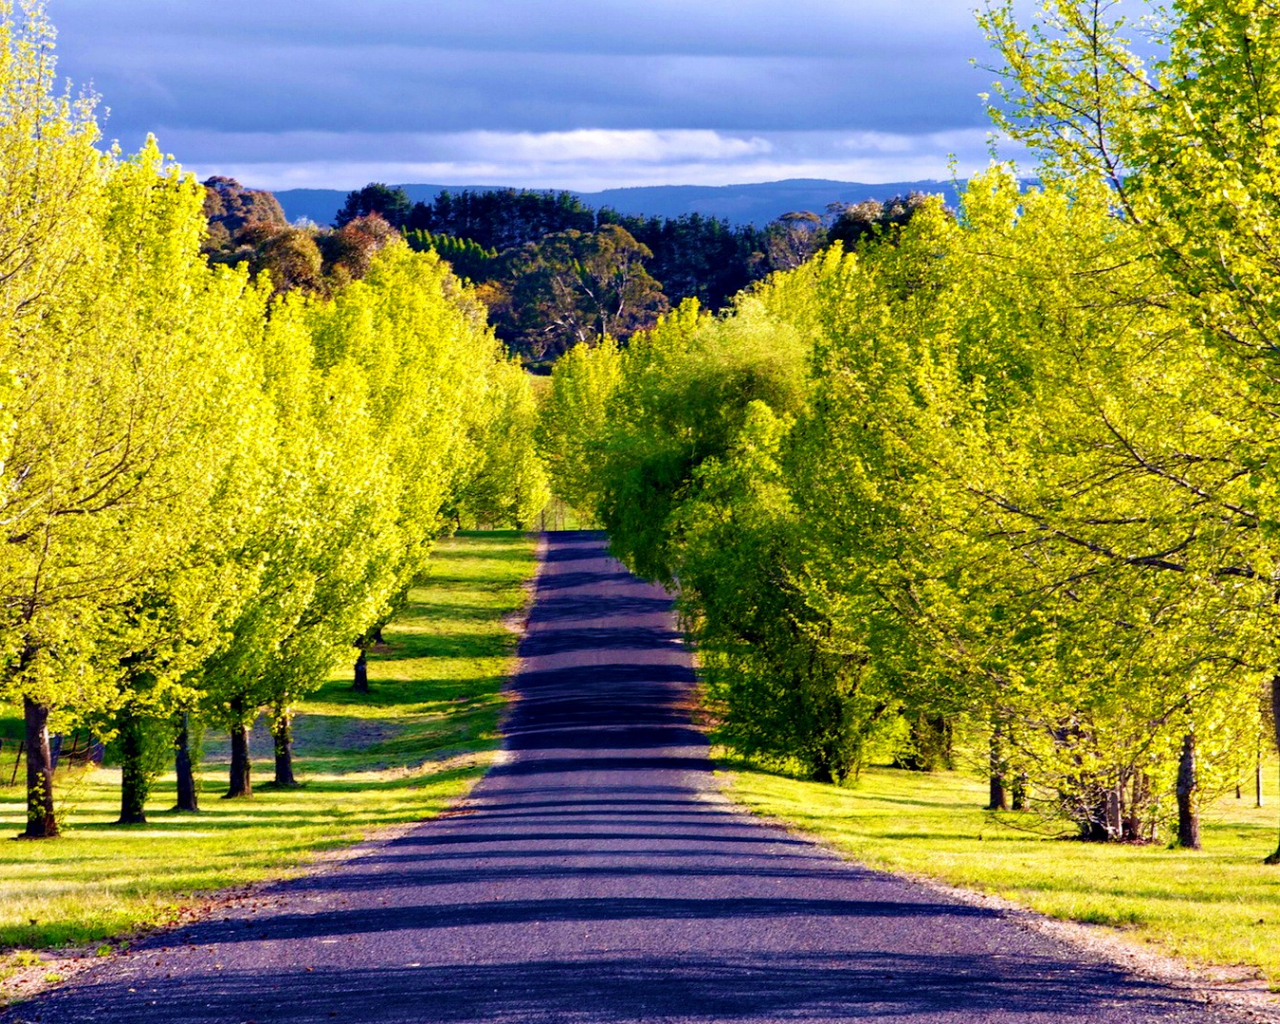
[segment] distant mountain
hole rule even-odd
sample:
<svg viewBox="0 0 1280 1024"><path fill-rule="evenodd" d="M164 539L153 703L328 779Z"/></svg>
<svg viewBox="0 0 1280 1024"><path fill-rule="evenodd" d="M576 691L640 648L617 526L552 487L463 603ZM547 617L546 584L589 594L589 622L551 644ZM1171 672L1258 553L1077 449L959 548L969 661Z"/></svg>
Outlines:
<svg viewBox="0 0 1280 1024"><path fill-rule="evenodd" d="M762 227L786 212L806 210L822 214L830 203L856 203L871 199L883 200L914 191L942 194L950 205L956 204L956 191L952 183L933 180L871 184L814 179L792 179L777 182L723 186L661 186L615 189L581 195L583 202L594 207L609 206L621 213L648 216L674 217L694 213L723 218L734 224L755 224Z"/></svg>
<svg viewBox="0 0 1280 1024"><path fill-rule="evenodd" d="M914 191L942 194L950 206L958 201L954 183L933 180L871 184L811 179L792 179L777 182L721 186L656 186L612 189L592 193L574 192L584 203L595 208L608 206L624 214L673 218L692 213L723 218L736 225L752 223L762 227L787 211L807 210L822 214L830 202L855 203L871 199L885 199ZM304 217L320 224L330 224L347 196L345 190L293 189L274 193L291 222ZM400 184L413 201L430 201L442 191L494 191L508 186L450 186L426 184Z"/></svg>

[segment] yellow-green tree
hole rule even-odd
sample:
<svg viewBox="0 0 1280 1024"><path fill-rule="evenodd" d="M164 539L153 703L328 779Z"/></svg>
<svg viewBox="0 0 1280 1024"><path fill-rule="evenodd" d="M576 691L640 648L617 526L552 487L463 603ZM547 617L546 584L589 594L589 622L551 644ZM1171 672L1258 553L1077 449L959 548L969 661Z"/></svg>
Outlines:
<svg viewBox="0 0 1280 1024"><path fill-rule="evenodd" d="M121 698L120 683L145 620L146 590L154 575L193 543L197 524L224 478L228 449L211 443L225 436L226 403L246 394L242 366L249 339L223 328L217 318L243 292L243 283L211 274L198 253L203 222L199 186L168 167L152 142L131 161L74 150L95 185L91 208L81 211L77 259L66 259L55 276L56 290L33 296L8 324L4 361L21 387L5 462L13 476L4 496L7 534L0 574L4 597L5 693L23 700L27 724L29 837L56 834L48 735L51 714L66 723L114 708ZM64 159L65 155L36 146L37 162ZM34 201L27 214L37 225L47 211ZM56 220L58 197L49 197L49 216ZM30 320L33 304L49 303Z"/></svg>
<svg viewBox="0 0 1280 1024"><path fill-rule="evenodd" d="M1013 105L1001 118L1007 130L1045 156L1051 173L1109 178L1148 258L1164 270L1165 290L1157 299L1198 330L1206 350L1203 379L1187 402L1201 422L1211 413L1218 422L1212 438L1187 451L1171 453L1134 448L1141 476L1177 494L1210 521L1225 550L1215 574L1249 592L1255 612L1247 619L1256 636L1248 662L1270 675L1273 700L1280 705L1280 680L1269 618L1274 605L1276 484L1272 467L1277 295L1280 278L1275 260L1280 164L1276 127L1280 122L1280 11L1273 2L1180 0L1170 6L1163 33L1166 55L1145 71L1124 38L1126 29L1111 6L1063 1L1045 4L1030 26L1020 25L1007 4L988 12L984 20L1005 62L1002 70Z"/></svg>
<svg viewBox="0 0 1280 1024"><path fill-rule="evenodd" d="M579 343L557 359L551 377L550 389L541 397L538 413L537 436L539 449L557 495L575 509L585 512L593 511L599 499L598 463L605 429L608 422L608 407L618 383L621 371L620 349L612 339L606 338L594 346Z"/></svg>

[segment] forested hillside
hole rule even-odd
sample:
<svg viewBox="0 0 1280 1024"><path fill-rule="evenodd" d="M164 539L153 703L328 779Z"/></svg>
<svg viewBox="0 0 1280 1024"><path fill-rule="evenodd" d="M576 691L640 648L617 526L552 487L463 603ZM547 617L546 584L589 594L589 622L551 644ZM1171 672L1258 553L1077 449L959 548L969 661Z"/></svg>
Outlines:
<svg viewBox="0 0 1280 1024"><path fill-rule="evenodd" d="M1280 669L1275 623L1277 566L1275 433L1280 155L1273 129L1280 120L1280 20L1204 1L1176 4L1165 60L1146 71L1096 4L1049 3L1038 31L1020 27L1010 6L997 5L981 19L1003 59L1007 98L996 122L1042 157L1043 187L1023 194L1012 170L998 167L968 183L957 218L930 199L903 224L829 250L741 295L719 316L689 299L627 346L576 347L557 363L542 423L556 489L599 516L618 554L638 572L676 587L700 652L720 738L736 750L824 781L852 779L873 751L920 770L953 763L978 742L993 807L1020 811L1019 825L1096 840L1198 844L1201 803L1254 773L1275 751Z"/></svg>
<svg viewBox="0 0 1280 1024"><path fill-rule="evenodd" d="M909 219L925 197L920 194L829 208L825 213L791 212L761 230L695 214L674 218L624 216L610 209L591 210L569 192L499 190L442 192L431 201L413 202L404 190L375 182L348 194L331 227L289 226L271 194L245 189L232 179L212 178L205 182L210 230L205 246L211 261L231 265L246 263L255 274L268 270L277 291L327 292L365 274L370 254L400 234L418 251L436 251L462 277L474 283L499 337L528 364L546 364L575 344L606 335L625 342L636 331L652 327L660 315L686 298L695 298L707 309L721 309L739 292L776 271L793 268L836 240L848 243Z"/></svg>

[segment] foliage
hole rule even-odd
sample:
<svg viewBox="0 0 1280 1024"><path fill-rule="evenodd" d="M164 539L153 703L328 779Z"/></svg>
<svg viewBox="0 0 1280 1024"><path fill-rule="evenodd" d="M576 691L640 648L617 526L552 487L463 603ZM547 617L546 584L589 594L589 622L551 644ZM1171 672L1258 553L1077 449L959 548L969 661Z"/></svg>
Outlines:
<svg viewBox="0 0 1280 1024"><path fill-rule="evenodd" d="M12 198L0 234L8 239L0 272L0 454L5 542L0 548L0 700L23 704L27 747L27 836L50 837L58 828L49 732L91 724L104 739L118 732L126 771L121 821L140 820L152 775L153 738L198 708L234 729L240 741L231 790L248 786L247 728L265 706L284 734L282 772L287 775L288 724L293 702L319 684L336 660L387 616L422 571L434 541L452 528L445 514L483 477L486 516L531 520L545 494L535 453L527 382L506 360L474 297L433 254L414 254L381 216L356 217L329 237L282 225L271 216L272 204L220 179L204 189L163 157L153 139L133 158L98 151L92 103L54 92L53 31L39 3L0 6L0 187ZM235 254L207 259L207 216L214 207Z"/></svg>
<svg viewBox="0 0 1280 1024"><path fill-rule="evenodd" d="M651 326L668 307L660 286L645 269L643 261L653 254L621 227L608 224L595 232L586 234L572 230L544 237L540 242L528 245L507 257L510 299L505 314L497 317L498 330L517 350L530 352L535 357L555 356L576 344L603 337L628 338L636 331Z"/></svg>
<svg viewBox="0 0 1280 1024"><path fill-rule="evenodd" d="M473 241L485 250L508 251L538 241L545 236L569 231L592 232L596 226L594 213L570 192L499 189L474 192L468 189L456 194L447 190L442 192L430 203L420 202L414 206L407 225L409 229Z"/></svg>
<svg viewBox="0 0 1280 1024"><path fill-rule="evenodd" d="M1204 347L1202 378L1188 388L1195 414L1192 443L1172 450L1129 444L1134 476L1196 514L1193 553L1208 548L1206 561L1167 559L1193 586L1203 590L1208 575L1222 591L1231 582L1239 596L1225 633L1250 640L1240 660L1271 679L1274 700L1280 701L1280 681L1267 610L1273 606L1276 548L1269 509L1276 500L1271 471L1275 296L1279 285L1273 253L1277 214L1276 81L1280 41L1273 3L1225 4L1183 0L1173 5L1158 40L1167 55L1146 69L1127 43L1128 27L1113 6L1064 2L1045 4L1036 23L1024 29L1006 4L989 11L983 20L1002 57L1008 108L995 116L1008 132L1041 152L1051 176L1106 180L1141 246L1138 256L1160 266L1162 290L1151 296L1196 332L1186 348ZM1198 629L1222 621L1215 607L1195 617Z"/></svg>
<svg viewBox="0 0 1280 1024"><path fill-rule="evenodd" d="M763 255L767 247L765 232L751 225L733 227L725 220L693 213L674 218L621 215L607 208L597 212L597 224L616 224L624 228L653 254L645 266L661 286L672 307L689 298L696 298L702 308L714 311L726 307L735 295L752 284L766 272Z"/></svg>
<svg viewBox="0 0 1280 1024"><path fill-rule="evenodd" d="M277 370L268 381L282 428L271 514L263 518L250 547L266 572L224 652L209 666L210 709L223 724L239 732L266 706L281 732L281 755L287 760L291 706L320 682L331 665L393 612L401 596L424 569L433 541L449 528L449 513L468 501L492 523L532 519L546 497L532 449L531 423L513 433L513 419L531 419L526 381L503 357L474 300L433 254L416 254L397 242L375 256L367 274L325 303L294 296L276 307L268 324L267 350Z"/></svg>
<svg viewBox="0 0 1280 1024"><path fill-rule="evenodd" d="M546 466L555 493L575 509L593 509L599 502L597 466L610 403L618 383L621 370L620 349L612 339L606 338L593 347L580 342L555 361L549 388L539 403L537 430L538 447Z"/></svg>
<svg viewBox="0 0 1280 1024"><path fill-rule="evenodd" d="M917 191L904 196L894 196L886 201L870 200L855 204L835 204L828 208L829 226L826 231L827 243L840 242L846 251L852 251L855 246L865 240L893 240L897 234L928 201L928 196Z"/></svg>
<svg viewBox="0 0 1280 1024"><path fill-rule="evenodd" d="M401 236L377 209L344 219L339 229L289 225L272 194L246 189L231 178L210 178L205 184L207 229L202 248L211 264L235 267L246 263L252 275L269 277L276 295L294 291L317 295L330 295L351 281L363 278L368 273L374 254Z"/></svg>
<svg viewBox="0 0 1280 1024"><path fill-rule="evenodd" d="M449 264L459 277L469 281L481 282L491 279L494 275L499 253L494 249L487 249L473 240L445 234L434 234L424 229L408 230L405 236L410 247L419 252L434 251Z"/></svg>
<svg viewBox="0 0 1280 1024"><path fill-rule="evenodd" d="M287 227L287 220L280 204L270 192L244 188L237 180L224 176L212 176L204 181L204 214L209 223L210 238L228 241L251 225L266 225L278 229ZM212 248L222 247L215 244Z"/></svg>
<svg viewBox="0 0 1280 1024"><path fill-rule="evenodd" d="M826 255L759 288L722 319L684 309L632 343L599 431L600 512L618 553L642 573L679 585L728 742L777 763L795 760L817 779L854 775L877 736L898 735L904 763L946 759L950 723L961 716L992 727L994 769L1051 819L1067 819L1092 838L1156 838L1169 824L1183 738L1199 742L1201 791L1212 794L1237 775L1259 729L1257 697L1271 646L1269 589L1256 578L1259 550L1222 512L1252 507L1251 484L1240 472L1221 418L1234 386L1183 316L1152 301L1169 290L1161 268L1141 259L1142 238L1115 219L1106 187L1086 183L1021 194L1013 177L997 171L970 184L960 222L934 201L920 206L892 245ZM1191 413L1207 392L1216 399L1203 413Z"/></svg>
<svg viewBox="0 0 1280 1024"><path fill-rule="evenodd" d="M827 779L854 774L877 737L896 737L902 764L946 760L957 720L987 731L992 802L1013 799L1089 839L1162 839L1176 816L1183 841L1194 842L1196 807L1241 775L1264 727L1262 688L1280 693L1275 618L1273 363L1275 154L1269 79L1280 65L1280 22L1258 9L1187 1L1174 6L1166 58L1149 74L1129 51L1107 4L1048 2L1041 29L1020 30L1008 4L982 16L1005 60L1005 100L996 122L1047 154L1044 189L1021 193L1011 172L998 168L968 184L958 221L933 200L841 211L831 229L856 251L804 260L819 246L817 217L793 215L770 231L769 261L798 269L775 276L719 319L683 309L631 344L600 426L588 431L600 467L596 506L618 553L640 572L680 587L682 605L699 644L723 738L740 750Z"/></svg>
<svg viewBox="0 0 1280 1024"><path fill-rule="evenodd" d="M827 244L827 231L820 216L810 211L793 211L782 215L768 226L765 237L765 256L770 270L783 271L794 269L806 262Z"/></svg>
<svg viewBox="0 0 1280 1024"><path fill-rule="evenodd" d="M375 214L398 230L408 223L413 205L403 188L388 186L382 183L371 183L360 189L349 193L335 218L335 227L342 228L356 220Z"/></svg>

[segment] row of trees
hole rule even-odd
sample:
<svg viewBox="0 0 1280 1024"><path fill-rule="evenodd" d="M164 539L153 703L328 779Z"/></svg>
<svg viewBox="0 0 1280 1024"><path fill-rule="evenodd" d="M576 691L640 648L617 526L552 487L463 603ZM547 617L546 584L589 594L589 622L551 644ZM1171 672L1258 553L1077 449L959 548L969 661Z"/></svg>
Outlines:
<svg viewBox="0 0 1280 1024"><path fill-rule="evenodd" d="M486 324L484 308L438 258L393 241L371 255L363 280L335 286L330 298L278 291L269 274L209 263L204 252L207 191L165 159L152 141L133 158L99 150L93 100L56 92L51 27L39 3L20 9L0 0L0 345L0 524L1 698L25 709L29 838L58 833L48 730L83 724L119 739L124 775L121 821L140 821L150 781L177 745L181 806L195 808L188 724L192 714L230 729L234 748L230 796L250 793L247 729L265 708L276 738L278 782L291 782L290 720L294 704L388 619L423 566L435 538L461 520L527 521L546 499L545 479L531 444L534 410L527 377L506 355Z"/></svg>
<svg viewBox="0 0 1280 1024"><path fill-rule="evenodd" d="M993 808L1028 808L1088 839L1152 841L1172 830L1183 845L1199 845L1199 803L1254 770L1273 741L1280 690L1275 402L1280 154L1273 128L1280 120L1280 9L1183 0L1173 6L1166 61L1145 72L1102 4L1053 0L1037 29L1023 30L1008 7L989 8L982 20L1006 60L1004 129L1044 152L1044 189L1022 193L1011 171L997 168L969 183L958 220L932 200L848 254L836 248L746 294L718 318L687 302L623 351L609 345L575 350L557 365L542 427L558 490L597 512L618 554L642 574L677 585L730 744L830 781L855 775L873 743L889 744L903 764L926 767L952 757L955 728L980 731Z"/></svg>

